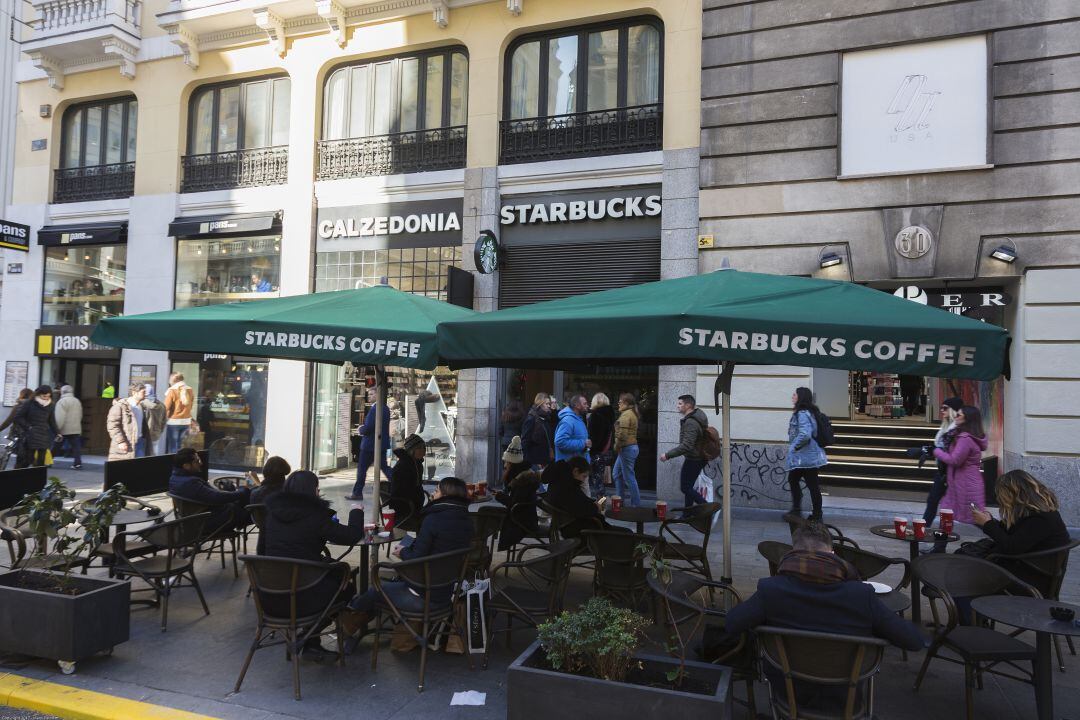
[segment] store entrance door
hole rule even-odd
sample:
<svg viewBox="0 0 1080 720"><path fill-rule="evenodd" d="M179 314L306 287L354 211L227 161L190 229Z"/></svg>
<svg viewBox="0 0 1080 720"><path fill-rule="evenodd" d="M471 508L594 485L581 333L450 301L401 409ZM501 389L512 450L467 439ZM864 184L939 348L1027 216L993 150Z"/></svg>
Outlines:
<svg viewBox="0 0 1080 720"><path fill-rule="evenodd" d="M514 435L520 434L520 424L529 409L536 394L542 392L553 394L562 409L573 395L582 394L591 402L595 394L604 393L617 413L618 396L622 393L632 393L637 399L641 415L638 425L639 456L635 466L639 487L643 489L656 490L658 367L644 365L639 366L601 366L588 371L574 370L559 371L545 370L536 371L515 369L505 371L503 400L501 412L499 457ZM511 418L520 418L515 425Z"/></svg>
<svg viewBox="0 0 1080 720"><path fill-rule="evenodd" d="M103 398L102 394L108 385L115 389L115 397L122 397L126 391L119 387L120 363L64 358L46 358L41 361L41 383L51 385L59 398L58 389L66 384L72 386L75 396L81 401L83 408L82 434L84 439L83 454L102 455L108 453L109 439L106 429L106 421L112 398Z"/></svg>

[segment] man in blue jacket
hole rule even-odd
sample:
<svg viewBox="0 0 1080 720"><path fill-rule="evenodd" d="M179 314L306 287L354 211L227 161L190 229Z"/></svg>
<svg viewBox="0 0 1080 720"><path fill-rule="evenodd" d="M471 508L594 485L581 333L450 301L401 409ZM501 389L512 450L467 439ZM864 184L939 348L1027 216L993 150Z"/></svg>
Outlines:
<svg viewBox="0 0 1080 720"><path fill-rule="evenodd" d="M375 450L374 446L376 423L376 392L369 390L368 399L370 405L360 429L361 440L357 470L357 478L351 493L346 496L346 500L362 501L367 472L375 462ZM388 481L393 475L386 458L386 452L390 447L391 440L390 433L390 412L388 406L384 404L383 409L382 450L383 457L380 458L379 466ZM378 491L379 470L375 470L376 492Z"/></svg>
<svg viewBox="0 0 1080 720"><path fill-rule="evenodd" d="M801 526L794 532L794 547L781 559L776 576L760 580L756 593L727 613L725 630L730 641L740 634L761 625L846 635L881 638L907 650L924 649L923 639L915 625L892 612L877 598L872 587L860 581L854 567L833 553L832 544L827 528L819 523L812 522ZM847 688L829 688L796 683L798 705L809 708L842 710ZM783 694L783 678L780 672L764 662L766 678Z"/></svg>
<svg viewBox="0 0 1080 720"><path fill-rule="evenodd" d="M569 405L561 410L558 415L559 419L555 434L555 461L567 460L573 457L582 457L590 462L589 450L591 446L585 421L585 417L588 410L588 400L581 394L572 396Z"/></svg>

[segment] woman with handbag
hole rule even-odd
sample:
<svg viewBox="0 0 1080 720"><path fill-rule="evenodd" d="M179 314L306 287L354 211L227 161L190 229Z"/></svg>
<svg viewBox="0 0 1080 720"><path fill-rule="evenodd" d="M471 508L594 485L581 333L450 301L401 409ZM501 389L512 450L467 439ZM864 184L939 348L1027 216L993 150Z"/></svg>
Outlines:
<svg viewBox="0 0 1080 720"><path fill-rule="evenodd" d="M972 507L985 507L985 489L981 468L982 453L988 446L979 410L972 406L965 406L956 414L955 423L956 435L950 449L934 448L933 456L947 466L947 487L941 501L941 506L953 510L955 521L973 524Z"/></svg>
<svg viewBox="0 0 1080 720"><path fill-rule="evenodd" d="M35 390L32 398L23 402L15 411L13 423L23 444L15 468L46 465L48 452L56 440L61 437L55 418L55 407L52 402L52 387L43 384Z"/></svg>

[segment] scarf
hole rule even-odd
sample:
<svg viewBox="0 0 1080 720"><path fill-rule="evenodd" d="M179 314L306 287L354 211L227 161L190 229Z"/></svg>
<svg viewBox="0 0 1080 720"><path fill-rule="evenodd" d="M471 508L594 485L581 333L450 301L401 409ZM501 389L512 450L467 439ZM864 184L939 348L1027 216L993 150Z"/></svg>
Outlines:
<svg viewBox="0 0 1080 720"><path fill-rule="evenodd" d="M857 572L853 566L845 560L830 552L798 550L792 550L784 555L779 565L778 574L790 576L805 582L816 584L830 584L859 579Z"/></svg>
<svg viewBox="0 0 1080 720"><path fill-rule="evenodd" d="M33 400L43 407L48 407L51 403L51 399L46 399L39 396L35 396Z"/></svg>

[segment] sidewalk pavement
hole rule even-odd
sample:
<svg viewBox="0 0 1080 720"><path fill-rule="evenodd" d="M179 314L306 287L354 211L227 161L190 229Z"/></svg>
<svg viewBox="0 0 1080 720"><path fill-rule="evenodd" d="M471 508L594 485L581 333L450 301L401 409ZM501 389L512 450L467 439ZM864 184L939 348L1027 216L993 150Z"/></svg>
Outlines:
<svg viewBox="0 0 1080 720"><path fill-rule="evenodd" d="M223 570L217 557L207 561L202 555L196 566L212 614L204 617L193 591L181 590L170 602L168 633L160 633L157 610L133 608L130 640L116 648L112 657L97 657L80 662L75 675L62 676L54 663L29 659L24 666L3 668L21 675L215 717L242 720L294 718L363 717L368 720L445 718L500 719L505 717L505 669L536 635L532 631L515 631L510 650L501 636L495 640L488 670L470 670L466 658L436 653L429 656L425 692L417 694L418 653L400 655L382 647L377 672L370 667L371 638L366 638L342 667L305 661L301 670L303 701L293 701L290 668L280 647L257 652L240 693L231 691L255 629L255 613L244 576L234 580L229 562ZM911 652L906 662L894 648L888 652L876 685L876 716L882 720L955 720L963 711L963 667L935 659L918 694L911 689L923 655ZM762 540L789 540L789 531L777 513L739 511L733 521L733 559L735 587L746 598L768 571L755 546ZM987 675L984 689L976 693L976 716L983 720L1024 720L1035 717L1033 689L1028 685ZM1080 719L1080 658L1065 654L1066 673L1054 672L1056 718ZM891 519L864 515L826 518L867 549L891 556L905 554L905 546L870 534L867 527ZM343 473L321 479L323 496L342 508L354 476ZM54 472L88 494L101 486L100 472L86 466L79 472L59 468ZM573 607L591 594L590 573L575 569L568 588L567 607ZM466 689L487 693L483 707L450 707L452 694ZM1080 573L1075 562L1064 584L1063 601L1080 602ZM713 534L709 554L716 576L722 564L719 531ZM760 683L757 689L758 709L767 710L765 690ZM355 551L346 559L358 565L360 555ZM882 577L883 582L896 583L898 575ZM975 538L975 528L965 528L968 537ZM736 709L736 717L746 717L745 709Z"/></svg>

